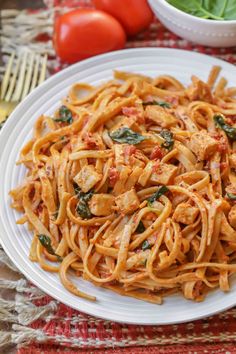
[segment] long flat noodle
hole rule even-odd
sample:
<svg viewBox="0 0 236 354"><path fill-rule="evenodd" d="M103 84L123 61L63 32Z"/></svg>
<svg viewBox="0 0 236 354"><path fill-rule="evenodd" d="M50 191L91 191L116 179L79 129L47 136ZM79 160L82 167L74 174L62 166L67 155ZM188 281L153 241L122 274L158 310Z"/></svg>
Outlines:
<svg viewBox="0 0 236 354"><path fill-rule="evenodd" d="M86 132L90 132L95 130L98 126L103 124L121 111L122 107L133 105L137 97L133 96L126 98L118 98L109 104L105 112L99 112L96 114L94 114L88 122L83 131Z"/></svg>
<svg viewBox="0 0 236 354"><path fill-rule="evenodd" d="M29 197L29 193L31 189L31 185L29 185L26 189L23 195L23 204L25 212L26 215L29 221L37 232L37 234L43 234L47 236L51 239L52 239L52 237L48 230L32 210L32 208Z"/></svg>
<svg viewBox="0 0 236 354"><path fill-rule="evenodd" d="M56 211L56 204L54 198L51 184L49 180L46 175L45 171L42 169L39 170L39 175L41 183L42 189L42 199L46 206L49 212L49 213L54 214Z"/></svg>
<svg viewBox="0 0 236 354"><path fill-rule="evenodd" d="M98 88L94 88L93 86L82 83L78 83L72 86L71 91L70 89L69 96L70 102L74 105L82 105L96 98L98 94L109 87L115 86L114 87L118 86L118 83L113 80L112 80L108 82L107 82L99 87ZM78 99L78 97L75 91L79 88L83 90L86 89L92 92L83 98Z"/></svg>
<svg viewBox="0 0 236 354"><path fill-rule="evenodd" d="M120 273L125 269L126 265L127 255L128 257L129 244L131 236L132 230L131 225L126 225L124 228L124 229L123 233L121 237L120 246L117 258L117 262L113 275L115 279L119 279L120 277Z"/></svg>
<svg viewBox="0 0 236 354"><path fill-rule="evenodd" d="M154 86L148 83L144 82L143 85L143 89L146 95L147 94L152 94L156 96L161 98L165 98L169 96L175 96L180 97L185 95L184 90L180 91L173 91L161 89Z"/></svg>
<svg viewBox="0 0 236 354"><path fill-rule="evenodd" d="M196 193L193 193L188 190L181 187L169 186L170 191L183 193L184 194L191 198L197 205L199 209L201 215L202 221L202 234L200 248L200 252L198 256L197 261L200 261L202 258L204 254L207 244L207 236L208 228L207 215L205 206L199 196L198 197Z"/></svg>
<svg viewBox="0 0 236 354"><path fill-rule="evenodd" d="M57 272L59 271L59 267L57 266L58 267L53 266L47 262L46 262L44 257L43 256L43 247L40 242L41 241L37 240L37 251L36 249L37 260L39 263L42 269L44 269L46 271L53 272Z"/></svg>
<svg viewBox="0 0 236 354"><path fill-rule="evenodd" d="M121 288L121 287L110 285L103 285L103 287L107 288L119 294L124 296L128 296L145 301L156 304L162 304L162 297L158 295L154 294L144 293L137 291L126 291Z"/></svg>
<svg viewBox="0 0 236 354"><path fill-rule="evenodd" d="M114 220L115 218L115 214L112 214L108 216L100 217L94 217L90 219L82 219L81 217L77 217L72 213L71 208L72 207L71 204L73 204L77 203L76 197L71 197L68 202L67 205L67 215L70 220L76 224L80 225L81 226L91 226L98 225L102 224L107 221Z"/></svg>
<svg viewBox="0 0 236 354"><path fill-rule="evenodd" d="M56 226L57 225L62 225L65 220L67 216L66 210L68 201L71 197L71 194L66 192L63 192L61 197L60 200L60 204L57 217L55 221Z"/></svg>
<svg viewBox="0 0 236 354"><path fill-rule="evenodd" d="M66 256L62 262L60 267L59 272L60 279L65 288L74 294L88 300L95 301L96 299L96 297L92 296L80 291L72 282L68 279L66 274L68 269L71 265L73 263L78 259L77 255L76 255L72 252Z"/></svg>
<svg viewBox="0 0 236 354"><path fill-rule="evenodd" d="M231 274L236 273L236 209L234 201L236 197L236 149L234 119L236 115L236 87L227 87L227 80L223 77L216 83L220 68L213 67L206 83L193 75L191 85L186 87L175 78L168 75L162 75L153 79L140 74L115 71L114 76L120 81L112 80L97 87L84 83L74 84L67 98L62 99L60 108L51 116L41 115L35 123L32 137L21 150L18 164L24 164L27 170L25 179L20 186L11 191L12 207L23 214L16 223L27 224L29 231L33 233L29 255L31 262L37 262L45 271L58 272L60 267L61 282L69 290L76 295L95 300L92 296L81 293L69 279L66 272L70 268L80 276L98 286L103 286L123 295L154 303L161 303L163 297L179 291L185 298L195 301L203 301L208 292L217 287L224 291L229 291ZM169 127L166 117L169 113L176 118ZM42 245L38 237L44 234L47 244ZM155 172L155 181L151 176Z"/></svg>
<svg viewBox="0 0 236 354"><path fill-rule="evenodd" d="M171 212L171 204L169 200L169 199L164 196L163 195L160 199L164 201L165 205L162 212L158 217L153 224L142 233L141 233L139 237L132 242L129 247L130 250L134 250L136 248L149 236L161 226L163 222L167 219Z"/></svg>
<svg viewBox="0 0 236 354"><path fill-rule="evenodd" d="M97 151L93 151L83 150L85 151L81 151L70 154L69 159L71 160L75 160L87 158L99 158L103 159L108 158L113 156L113 152L111 150Z"/></svg>
<svg viewBox="0 0 236 354"><path fill-rule="evenodd" d="M49 133L37 140L34 144L32 150L34 164L38 161L38 156L41 148L46 144L50 142L55 142L61 138L63 136L74 133L81 129L83 122L84 118L82 114L74 123L69 126L67 126Z"/></svg>

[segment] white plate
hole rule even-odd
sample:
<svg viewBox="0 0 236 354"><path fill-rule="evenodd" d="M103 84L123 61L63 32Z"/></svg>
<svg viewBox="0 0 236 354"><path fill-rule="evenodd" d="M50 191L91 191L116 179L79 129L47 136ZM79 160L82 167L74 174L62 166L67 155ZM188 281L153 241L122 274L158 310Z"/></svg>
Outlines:
<svg viewBox="0 0 236 354"><path fill-rule="evenodd" d="M74 279L81 290L97 297L97 302L91 302L75 296L68 292L61 284L57 274L45 272L37 264L30 262L28 258L31 236L25 226L18 226L14 223L20 215L10 208L10 199L7 193L22 181L25 174L25 169L15 165L21 148L31 137L33 123L39 115L43 113L50 114L58 107L60 99L66 95L71 84L77 81L83 81L96 85L111 78L113 69L131 71L153 76L168 74L175 76L185 84L190 83L190 76L194 74L205 80L213 64L223 67L222 74L228 80L230 85L236 84L236 68L232 65L214 58L192 52L171 49L143 48L119 51L95 57L72 66L53 76L39 87L22 102L13 113L5 125L0 136L0 169L2 176L0 186L0 228L1 242L7 254L25 276L41 289L58 300L78 310L106 319L122 322L140 324L170 324L188 321L211 315L231 307L236 304L236 283L232 284L231 292L225 294L218 290L210 293L203 303L196 303L186 300L180 296L172 296L165 299L162 306L152 304L118 295L108 290L102 289L80 279Z"/></svg>

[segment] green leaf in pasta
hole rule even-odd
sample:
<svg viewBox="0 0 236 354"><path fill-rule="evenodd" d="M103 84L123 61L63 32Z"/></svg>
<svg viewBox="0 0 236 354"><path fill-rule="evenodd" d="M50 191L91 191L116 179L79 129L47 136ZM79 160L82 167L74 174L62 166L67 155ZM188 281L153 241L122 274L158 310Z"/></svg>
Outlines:
<svg viewBox="0 0 236 354"><path fill-rule="evenodd" d="M56 254L51 244L51 240L49 236L43 234L39 234L38 237L39 240L42 245L47 251L49 254L54 255L58 258L59 261L62 261L62 257Z"/></svg>
<svg viewBox="0 0 236 354"><path fill-rule="evenodd" d="M145 140L145 136L144 138L141 134L135 132L129 128L125 127L123 128L121 128L109 134L112 140L119 143L125 143L133 145L139 144L141 142Z"/></svg>
<svg viewBox="0 0 236 354"><path fill-rule="evenodd" d="M217 126L224 131L229 138L235 141L236 139L236 128L233 127L226 123L223 116L220 114L215 114L213 118L216 125Z"/></svg>

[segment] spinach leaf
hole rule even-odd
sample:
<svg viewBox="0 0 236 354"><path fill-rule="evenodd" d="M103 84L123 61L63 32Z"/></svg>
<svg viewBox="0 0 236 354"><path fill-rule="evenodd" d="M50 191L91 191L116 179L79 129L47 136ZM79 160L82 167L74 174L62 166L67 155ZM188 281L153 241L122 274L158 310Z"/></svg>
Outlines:
<svg viewBox="0 0 236 354"><path fill-rule="evenodd" d="M47 251L49 254L54 255L58 258L58 261L62 261L63 260L61 256L57 255L52 247L51 242L50 236L49 238L48 236L41 234L39 234L38 237L39 240L42 245Z"/></svg>
<svg viewBox="0 0 236 354"><path fill-rule="evenodd" d="M160 132L161 138L162 136L165 140L165 142L161 144L161 147L165 148L170 151L173 147L174 143L173 134L168 130L163 130Z"/></svg>
<svg viewBox="0 0 236 354"><path fill-rule="evenodd" d="M151 249L151 247L150 243L146 240L145 240L142 245L142 250L144 251L148 249Z"/></svg>
<svg viewBox="0 0 236 354"><path fill-rule="evenodd" d="M224 15L227 7L228 7L227 3L225 4L220 0L203 1L195 0L190 0L186 1L180 0L167 0L171 5L177 8L182 11L197 17L218 20L223 20L225 19Z"/></svg>
<svg viewBox="0 0 236 354"><path fill-rule="evenodd" d="M164 186L161 186L155 193L148 198L147 197L148 206L151 207L153 202L155 202L157 200L163 195L167 192L169 191L168 187Z"/></svg>
<svg viewBox="0 0 236 354"><path fill-rule="evenodd" d="M119 143L127 143L133 145L139 144L141 142L146 139L146 138L130 129L131 128L123 127L125 128L121 128L109 134L112 140Z"/></svg>
<svg viewBox="0 0 236 354"><path fill-rule="evenodd" d="M225 20L235 20L236 18L236 1L234 0L226 0L225 2L224 11L222 16L223 16ZM217 1L220 2L220 0Z"/></svg>
<svg viewBox="0 0 236 354"><path fill-rule="evenodd" d="M159 102L155 100L153 101L143 102L143 104L142 102L143 106L154 105L158 105L165 108L171 108L171 105L167 102L163 101L159 101Z"/></svg>
<svg viewBox="0 0 236 354"><path fill-rule="evenodd" d="M236 200L236 195L232 193L226 193L227 197L232 200Z"/></svg>
<svg viewBox="0 0 236 354"><path fill-rule="evenodd" d="M77 198L79 198L79 201L76 208L77 213L79 214L81 218L86 219L84 218L88 219L92 217L92 214L89 208L88 203L94 193L94 191L92 190L86 193L82 192L79 186L75 185L74 184L74 188Z"/></svg>
<svg viewBox="0 0 236 354"><path fill-rule="evenodd" d="M72 113L67 107L63 105L63 106L60 107L59 112L59 117L54 119L54 121L59 122L65 122L69 124L73 123L73 120Z"/></svg>
<svg viewBox="0 0 236 354"><path fill-rule="evenodd" d="M145 229L144 225L142 221L140 221L136 229L136 231L139 235L139 233L143 233L145 230Z"/></svg>
<svg viewBox="0 0 236 354"><path fill-rule="evenodd" d="M229 138L233 140L236 140L236 128L233 127L226 123L223 116L219 114L215 114L213 118L216 125L217 126L224 131Z"/></svg>
<svg viewBox="0 0 236 354"><path fill-rule="evenodd" d="M92 214L87 203L88 202L86 202L82 200L83 201L79 201L79 203L77 205L76 210L80 217L84 219L90 219L92 216Z"/></svg>

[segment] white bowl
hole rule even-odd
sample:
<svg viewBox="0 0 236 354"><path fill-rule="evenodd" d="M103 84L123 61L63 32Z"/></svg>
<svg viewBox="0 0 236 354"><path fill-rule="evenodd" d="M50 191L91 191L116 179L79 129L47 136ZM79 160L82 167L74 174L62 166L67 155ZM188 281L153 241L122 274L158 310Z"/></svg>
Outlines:
<svg viewBox="0 0 236 354"><path fill-rule="evenodd" d="M148 0L150 6L155 14L162 23L170 30L181 37L193 42L203 45L214 47L230 47L236 45L236 20L223 21L211 20L199 18L195 16L190 15L178 9L171 5L165 0Z"/></svg>

